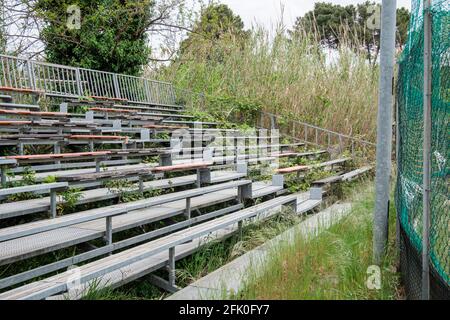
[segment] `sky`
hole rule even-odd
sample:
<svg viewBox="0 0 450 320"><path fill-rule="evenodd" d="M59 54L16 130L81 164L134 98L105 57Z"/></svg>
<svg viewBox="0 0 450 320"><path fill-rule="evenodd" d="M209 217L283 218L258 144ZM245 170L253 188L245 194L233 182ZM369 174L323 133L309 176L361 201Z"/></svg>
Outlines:
<svg viewBox="0 0 450 320"><path fill-rule="evenodd" d="M284 6L284 15L283 20L287 27L291 27L294 23L297 17L302 16L307 12L314 8L314 3L321 1L307 0L219 0L223 3L228 5L236 14L240 15L244 22L246 28L250 28L254 24L260 24L265 26L269 29L280 20L282 6ZM365 0L320 0L323 2L329 2L342 5L356 4L365 2ZM397 7L405 7L410 10L411 8L411 0L397 0ZM381 0L373 0L376 2L381 3Z"/></svg>

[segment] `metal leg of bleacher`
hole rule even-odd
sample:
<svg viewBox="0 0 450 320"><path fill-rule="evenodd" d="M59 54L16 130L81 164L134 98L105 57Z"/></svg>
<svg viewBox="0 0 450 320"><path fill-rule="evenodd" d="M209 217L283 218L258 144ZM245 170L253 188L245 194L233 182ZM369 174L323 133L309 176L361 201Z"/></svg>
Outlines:
<svg viewBox="0 0 450 320"><path fill-rule="evenodd" d="M185 217L187 220L191 219L191 198L186 198L186 205L185 214L184 212Z"/></svg>
<svg viewBox="0 0 450 320"><path fill-rule="evenodd" d="M101 165L100 159L95 159L95 166L97 174L99 171L100 173Z"/></svg>
<svg viewBox="0 0 450 320"><path fill-rule="evenodd" d="M160 166L164 167L165 166L171 166L173 163L172 158L172 154L168 154L170 153L166 154L161 154L160 157Z"/></svg>
<svg viewBox="0 0 450 320"><path fill-rule="evenodd" d="M242 239L243 235L243 222L242 220L238 222L238 234L240 239Z"/></svg>
<svg viewBox="0 0 450 320"><path fill-rule="evenodd" d="M54 154L60 154L61 152L61 147L59 142L55 142L54 147ZM58 160L56 161L55 162L56 165L60 165L61 163L62 162Z"/></svg>
<svg viewBox="0 0 450 320"><path fill-rule="evenodd" d="M56 190L51 190L50 195L50 210L51 218L55 219L57 215L57 197Z"/></svg>
<svg viewBox="0 0 450 320"><path fill-rule="evenodd" d="M144 184L143 177L141 176L139 176L139 190L140 194L144 195L142 194L144 194Z"/></svg>
<svg viewBox="0 0 450 320"><path fill-rule="evenodd" d="M176 275L175 256L175 247L173 247L169 249L169 258L168 262L169 276L169 285L173 287L175 287L176 281Z"/></svg>
<svg viewBox="0 0 450 320"><path fill-rule="evenodd" d="M7 181L7 170L6 166L3 166L0 168L1 172L1 185L2 187L6 187Z"/></svg>
<svg viewBox="0 0 450 320"><path fill-rule="evenodd" d="M237 197L238 203L242 203L247 199L251 199L252 197L252 184L250 183L248 184L242 185L238 187L238 195Z"/></svg>
<svg viewBox="0 0 450 320"><path fill-rule="evenodd" d="M108 216L107 218L106 216L106 226L105 237L105 241L107 246L112 245L113 241L112 236L112 216ZM112 255L112 252L109 252L109 255Z"/></svg>
<svg viewBox="0 0 450 320"><path fill-rule="evenodd" d="M197 187L201 188L200 187L204 184L208 184L211 183L211 172L210 168L199 168L201 169L197 169Z"/></svg>
<svg viewBox="0 0 450 320"><path fill-rule="evenodd" d="M167 266L168 276L168 281L162 278L155 275L154 274L150 275L150 279L151 283L158 287L159 287L166 291L170 293L174 293L180 290L181 289L176 286L176 271L175 260L176 262L175 255L175 247L173 247L169 249L169 257Z"/></svg>

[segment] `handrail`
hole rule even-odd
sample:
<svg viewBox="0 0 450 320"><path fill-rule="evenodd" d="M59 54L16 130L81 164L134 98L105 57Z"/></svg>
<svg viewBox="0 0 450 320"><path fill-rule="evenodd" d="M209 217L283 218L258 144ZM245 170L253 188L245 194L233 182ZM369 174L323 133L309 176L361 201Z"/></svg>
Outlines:
<svg viewBox="0 0 450 320"><path fill-rule="evenodd" d="M52 96L72 98L88 96L95 96L113 99L125 99L131 102L160 105L177 105L177 99L174 88L171 83L134 76L103 71L69 66L20 58L8 55L0 54L0 87L7 87L15 89L26 89L35 92L41 92L48 96Z"/></svg>
<svg viewBox="0 0 450 320"><path fill-rule="evenodd" d="M326 146L329 148L334 145L338 145L341 153L348 148L354 156L357 149L375 149L376 144L372 142L357 138L344 134L296 120L288 120L289 125L288 126L290 130L289 134L291 137L311 145L320 146ZM262 127L264 127L264 121L263 117L266 116L270 118L271 126L274 129L276 119L282 119L281 115L276 115L270 112L260 111L260 122ZM297 126L301 126L303 129L301 139L298 138ZM347 139L347 144L343 141Z"/></svg>

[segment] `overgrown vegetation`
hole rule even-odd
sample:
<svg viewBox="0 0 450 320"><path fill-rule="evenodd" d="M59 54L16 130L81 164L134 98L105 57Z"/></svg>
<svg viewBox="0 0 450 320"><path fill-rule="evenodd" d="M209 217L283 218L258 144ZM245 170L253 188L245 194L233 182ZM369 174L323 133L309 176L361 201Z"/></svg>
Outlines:
<svg viewBox="0 0 450 320"><path fill-rule="evenodd" d="M72 188L64 191L58 194L59 201L57 205L57 214L61 216L65 214L73 213L74 212L76 207L79 202L83 197L83 194L81 190L82 189Z"/></svg>
<svg viewBox="0 0 450 320"><path fill-rule="evenodd" d="M8 182L7 186L11 188L24 186L33 185L37 183L36 178L36 172L29 167L25 167L21 175L21 180L15 180L15 175L12 171L7 171L7 176ZM12 202L32 199L40 197L37 193L28 192L23 193L14 194L7 197L7 201Z"/></svg>
<svg viewBox="0 0 450 320"><path fill-rule="evenodd" d="M372 185L366 184L352 197L353 207L350 214L339 223L326 230L322 231L317 237L307 240L301 237L297 238L293 245L280 244L276 251L272 252L266 266L261 274L250 273L248 282L242 292L232 298L247 299L382 299L396 299L400 297L398 275L396 269L398 263L395 245L395 208L391 206L390 225L390 238L387 255L381 269L381 290L372 290L367 288L368 269L372 264L372 214L374 206L374 193Z"/></svg>

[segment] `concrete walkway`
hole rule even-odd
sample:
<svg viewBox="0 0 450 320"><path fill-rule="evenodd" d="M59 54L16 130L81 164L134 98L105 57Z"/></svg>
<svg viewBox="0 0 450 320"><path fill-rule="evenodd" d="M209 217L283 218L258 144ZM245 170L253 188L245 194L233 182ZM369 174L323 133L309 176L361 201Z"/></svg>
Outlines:
<svg viewBox="0 0 450 320"><path fill-rule="evenodd" d="M193 300L216 299L224 299L232 293L237 293L244 285L249 271L259 273L264 269L265 263L269 257L272 249L278 247L284 242L293 243L298 235L302 235L308 237L314 237L322 230L327 229L334 224L338 222L351 211L351 204L348 203L336 204L308 218L298 225L292 228L261 246L249 252L217 270L195 282L166 299L168 300Z"/></svg>

